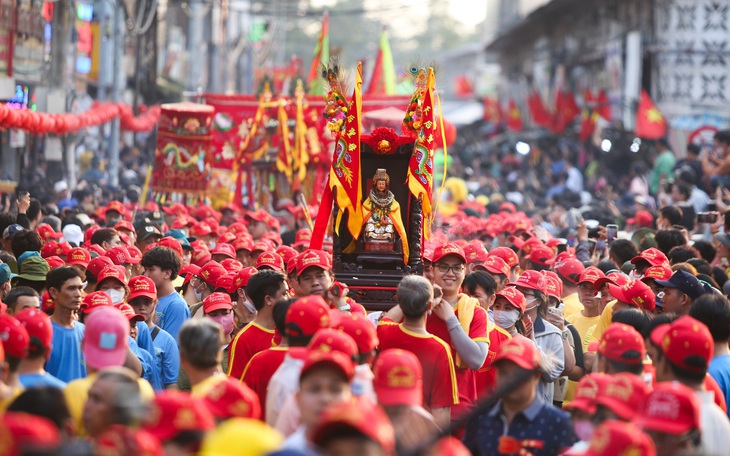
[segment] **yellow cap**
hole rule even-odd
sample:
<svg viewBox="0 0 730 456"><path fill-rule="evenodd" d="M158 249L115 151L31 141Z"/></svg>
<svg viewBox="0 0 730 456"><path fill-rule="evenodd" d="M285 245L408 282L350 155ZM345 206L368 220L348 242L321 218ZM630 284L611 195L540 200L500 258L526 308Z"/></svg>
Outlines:
<svg viewBox="0 0 730 456"><path fill-rule="evenodd" d="M284 440L283 436L277 431L259 420L239 418L232 418L222 423L214 430L208 433L203 442L201 450L198 454L202 456L262 456L279 449ZM240 444L245 441L245 445Z"/></svg>

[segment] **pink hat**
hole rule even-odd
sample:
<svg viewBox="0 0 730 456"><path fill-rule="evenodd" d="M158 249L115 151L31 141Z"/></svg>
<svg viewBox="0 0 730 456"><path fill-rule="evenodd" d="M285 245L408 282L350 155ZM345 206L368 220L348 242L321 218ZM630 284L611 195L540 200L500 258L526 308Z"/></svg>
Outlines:
<svg viewBox="0 0 730 456"><path fill-rule="evenodd" d="M83 343L83 350L87 365L97 370L114 366L122 366L126 357L130 327L128 320L119 309L109 306L103 306L88 315L85 321L86 328Z"/></svg>

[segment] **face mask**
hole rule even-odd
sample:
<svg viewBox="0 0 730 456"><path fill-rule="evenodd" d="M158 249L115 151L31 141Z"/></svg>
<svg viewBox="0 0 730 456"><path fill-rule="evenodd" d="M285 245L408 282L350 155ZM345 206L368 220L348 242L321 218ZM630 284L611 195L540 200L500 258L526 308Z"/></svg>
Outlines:
<svg viewBox="0 0 730 456"><path fill-rule="evenodd" d="M511 328L516 322L519 318L519 310L494 310L494 321L496 325L504 329Z"/></svg>
<svg viewBox="0 0 730 456"><path fill-rule="evenodd" d="M105 290L105 293L111 297L113 304L118 304L123 302L124 300L124 291L122 291L114 289L107 289L109 290Z"/></svg>
<svg viewBox="0 0 730 456"><path fill-rule="evenodd" d="M532 298L526 300L526 307L525 312L530 311L537 307L537 303L536 305L531 305L539 300L535 297Z"/></svg>
<svg viewBox="0 0 730 456"><path fill-rule="evenodd" d="M208 317L217 323L222 327L224 334L230 335L233 330L234 326L234 317L233 312L230 312L226 315L221 315L213 317Z"/></svg>
<svg viewBox="0 0 730 456"><path fill-rule="evenodd" d="M194 288L193 290L195 299L199 302L201 302L203 299L203 292L201 291L199 292L197 288Z"/></svg>
<svg viewBox="0 0 730 456"><path fill-rule="evenodd" d="M574 430L576 434L581 441L590 441L593 435L594 431L594 425L591 421L585 420L580 420L573 423Z"/></svg>
<svg viewBox="0 0 730 456"><path fill-rule="evenodd" d="M215 240L210 242L210 248L211 250L216 247L216 242Z"/></svg>
<svg viewBox="0 0 730 456"><path fill-rule="evenodd" d="M256 313L257 311L256 309L250 301L247 300L243 302L243 304L250 313Z"/></svg>
<svg viewBox="0 0 730 456"><path fill-rule="evenodd" d="M630 280L640 280L642 277L643 279L643 274L639 274L634 270L633 270L629 272L629 276Z"/></svg>

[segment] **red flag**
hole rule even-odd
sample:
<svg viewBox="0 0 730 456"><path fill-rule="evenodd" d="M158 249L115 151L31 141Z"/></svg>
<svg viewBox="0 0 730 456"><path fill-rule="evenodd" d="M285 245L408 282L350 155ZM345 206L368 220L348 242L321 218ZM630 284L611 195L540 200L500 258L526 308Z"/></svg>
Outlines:
<svg viewBox="0 0 730 456"><path fill-rule="evenodd" d="M658 139L662 138L666 135L667 127L666 120L656 107L646 91L642 90L640 99L637 110L635 132L638 137L649 139Z"/></svg>
<svg viewBox="0 0 730 456"><path fill-rule="evenodd" d="M360 206L362 199L362 182L360 157L361 149L360 138L361 134L362 78L362 64L359 62L357 71L354 90L350 105L346 115L344 127L336 143L332 166L330 172L329 183L338 205L339 209L335 227L339 227L342 215L348 211L348 228L353 238L358 239L362 226L362 214L360 210Z"/></svg>
<svg viewBox="0 0 730 456"><path fill-rule="evenodd" d="M514 99L510 99L508 103L508 110L506 124L509 129L516 132L522 131L523 125L521 112Z"/></svg>
<svg viewBox="0 0 730 456"><path fill-rule="evenodd" d="M423 93L422 112L422 126L418 133L418 138L414 147L409 163L407 182L410 191L417 198L422 195L422 204L424 220L429 220L432 210L433 166L434 149L435 147L434 136L439 127L434 114L433 92L435 84L433 69L429 67L425 89Z"/></svg>
<svg viewBox="0 0 730 456"><path fill-rule="evenodd" d="M580 114L580 110L576 102L572 92L565 92L559 88L556 97L556 106L551 125L551 131L557 134L561 134L574 119Z"/></svg>
<svg viewBox="0 0 730 456"><path fill-rule="evenodd" d="M494 125L499 125L502 119L501 107L500 106L499 101L489 97L485 97L483 100L484 119Z"/></svg>
<svg viewBox="0 0 730 456"><path fill-rule="evenodd" d="M612 116L611 113L611 107L606 93L602 88L598 94L596 110L599 116L603 118L608 121L611 121Z"/></svg>
<svg viewBox="0 0 730 456"><path fill-rule="evenodd" d="M316 45L314 58L311 64L309 75L307 81L308 85L312 88L312 82L316 80L319 76L319 68L320 64L327 64L329 59L329 27L328 14L325 10L323 18L322 27L318 39L317 45Z"/></svg>
<svg viewBox="0 0 730 456"><path fill-rule="evenodd" d="M597 112L588 109L584 109L581 116L581 123L579 135L579 141L586 141L594 132L598 116Z"/></svg>
<svg viewBox="0 0 730 456"><path fill-rule="evenodd" d="M538 91L533 88L533 92L528 99L528 107L530 110L533 122L539 126L544 127L548 127L550 124L550 115L546 108Z"/></svg>
<svg viewBox="0 0 730 456"><path fill-rule="evenodd" d="M583 98L584 99L584 103L587 108L592 109L594 104L596 103L596 100L593 95L589 87L588 86L585 90Z"/></svg>

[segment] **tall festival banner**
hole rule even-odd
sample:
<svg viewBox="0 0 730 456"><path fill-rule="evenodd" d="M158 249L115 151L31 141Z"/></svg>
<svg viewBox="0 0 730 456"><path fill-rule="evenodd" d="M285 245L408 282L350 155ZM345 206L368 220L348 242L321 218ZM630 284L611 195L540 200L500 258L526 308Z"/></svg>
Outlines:
<svg viewBox="0 0 730 456"><path fill-rule="evenodd" d="M188 199L192 201L201 201L206 198L210 179L210 169L206 162L206 157L211 151L211 134L214 112L213 106L190 103L162 104L159 121L153 172L150 186L158 199Z"/></svg>

